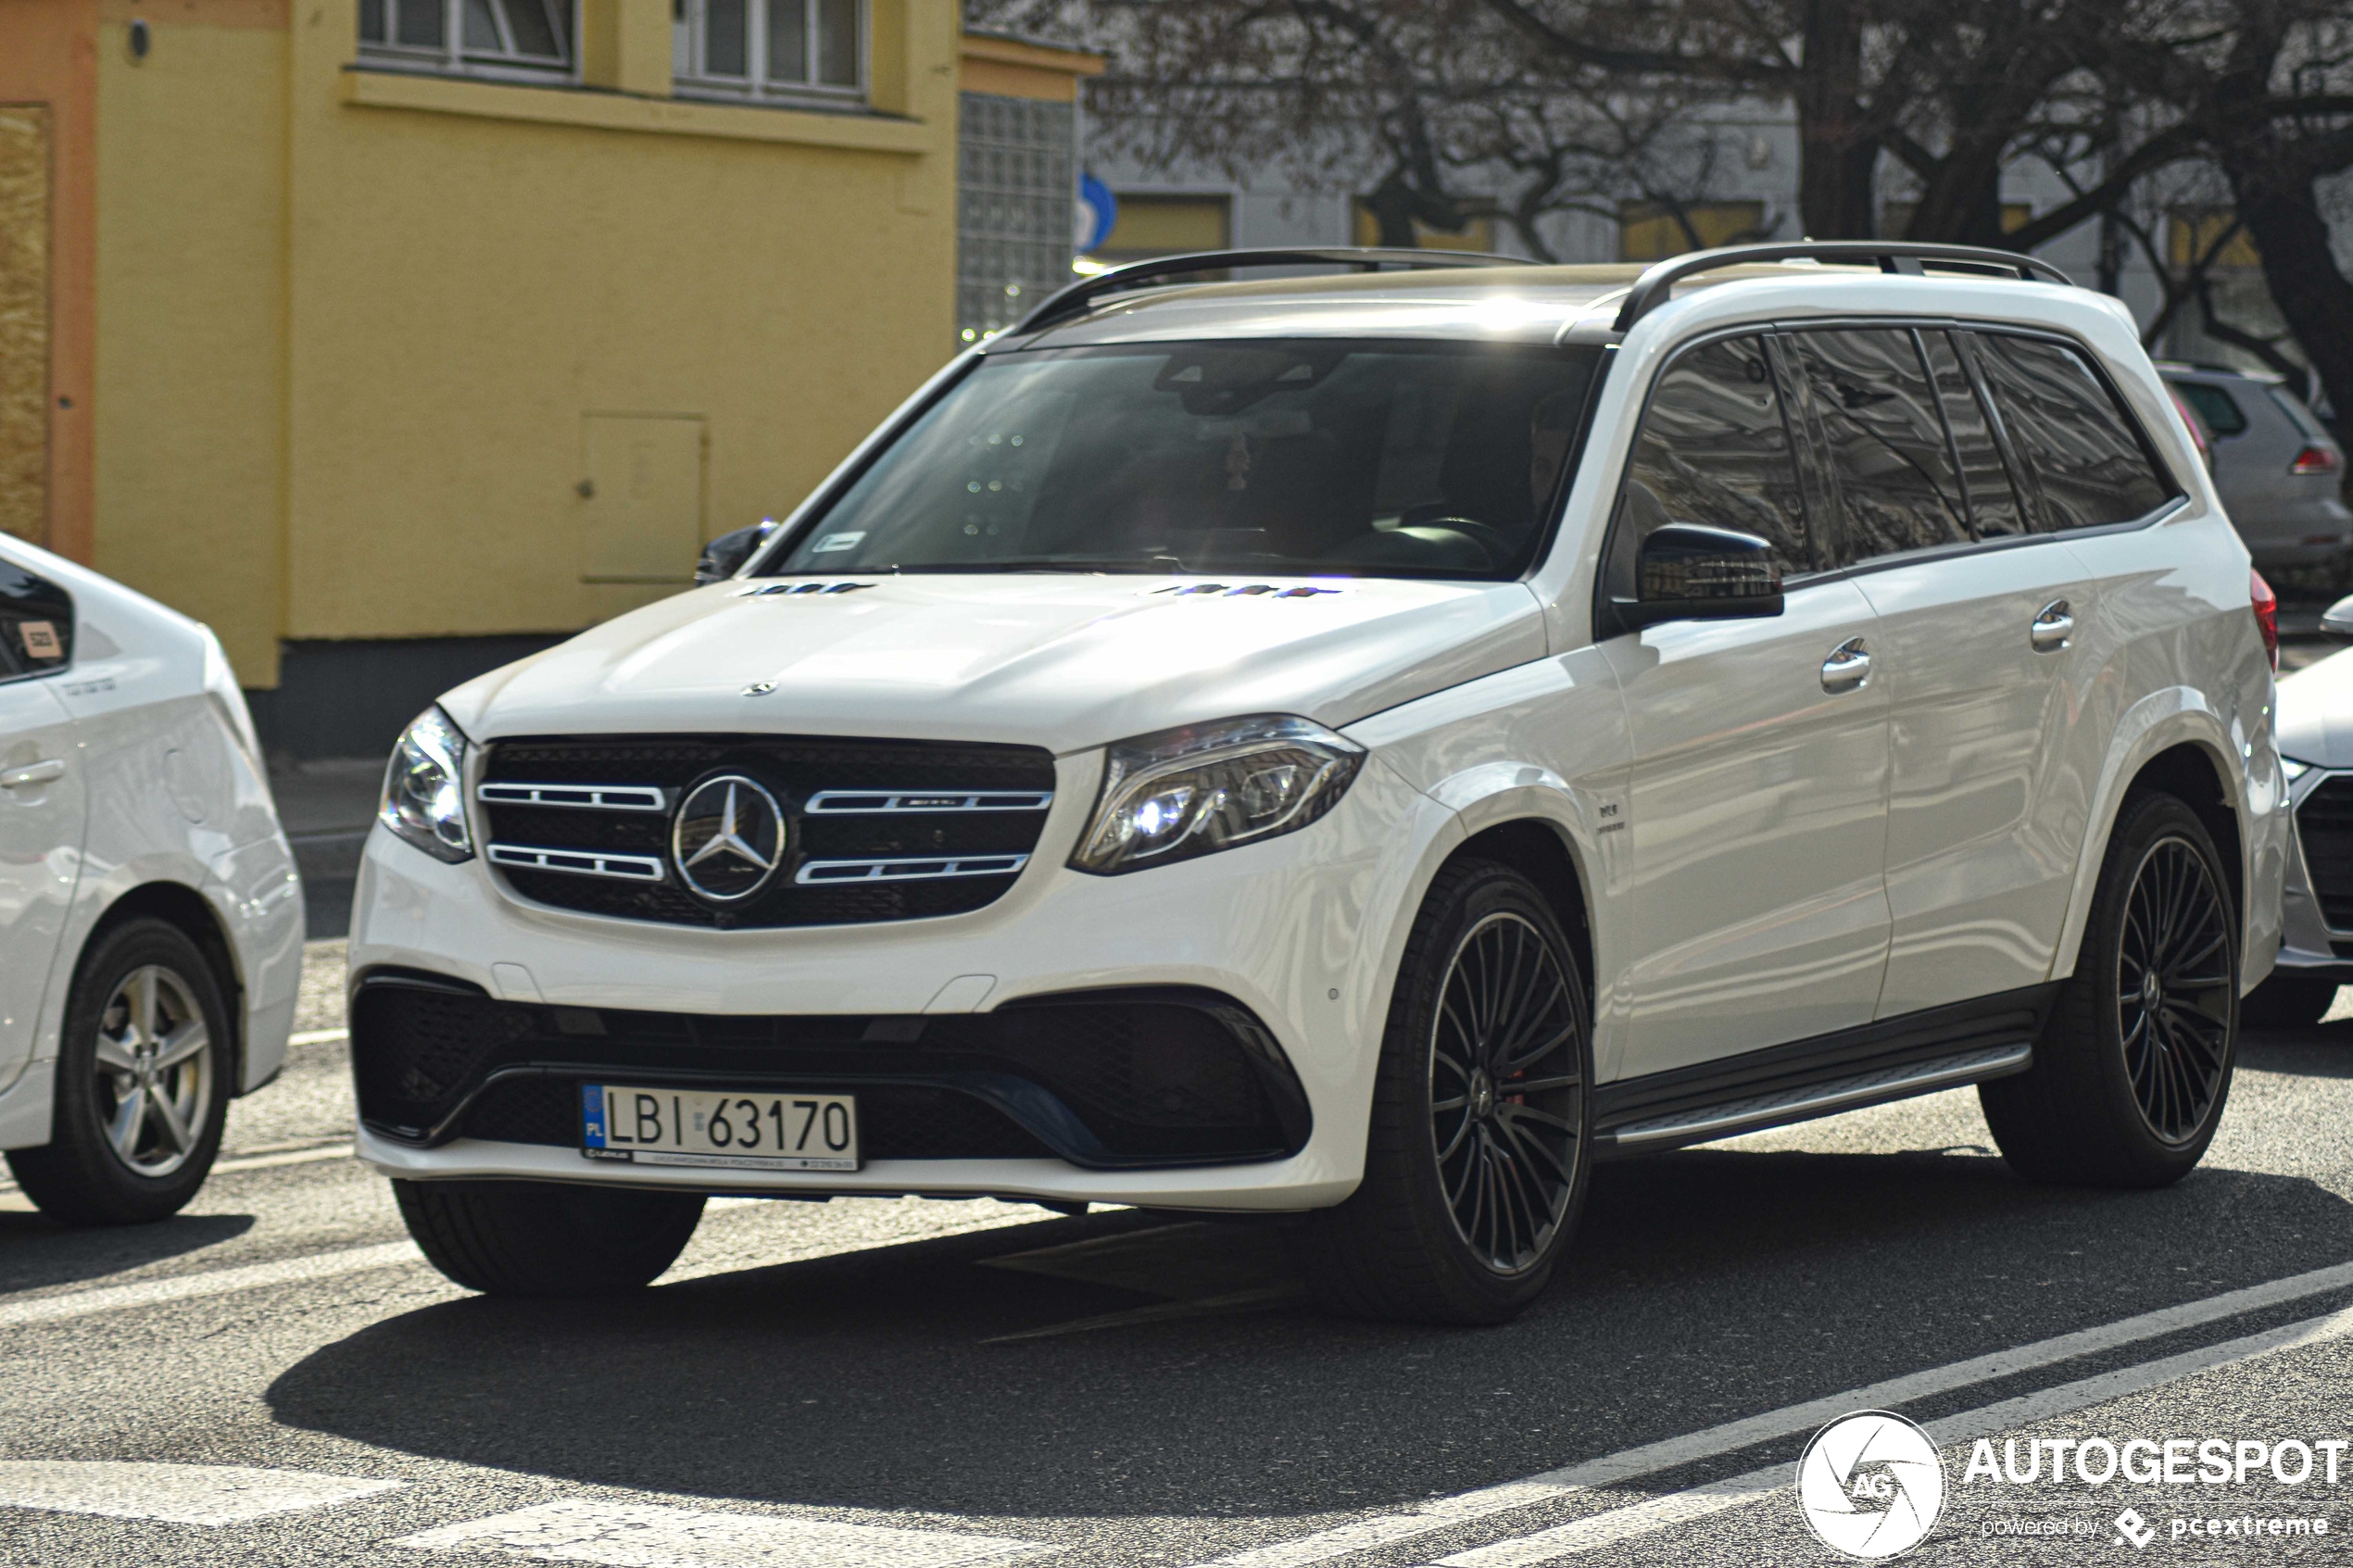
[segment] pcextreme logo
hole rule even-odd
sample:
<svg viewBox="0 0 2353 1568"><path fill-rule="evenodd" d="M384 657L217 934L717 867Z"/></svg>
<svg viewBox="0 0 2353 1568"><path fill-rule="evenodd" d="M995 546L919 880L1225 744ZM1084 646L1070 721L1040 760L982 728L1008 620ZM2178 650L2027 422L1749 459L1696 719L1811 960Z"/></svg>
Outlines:
<svg viewBox="0 0 2353 1568"><path fill-rule="evenodd" d="M1901 1416L1885 1411L1866 1411L1843 1416L1821 1428L1809 1442L1800 1461L1796 1485L1800 1507L1812 1531L1824 1544L1848 1557L1868 1561L1894 1558L1920 1542L1934 1527L1944 1505L1945 1481L1936 1445L1919 1425Z"/></svg>

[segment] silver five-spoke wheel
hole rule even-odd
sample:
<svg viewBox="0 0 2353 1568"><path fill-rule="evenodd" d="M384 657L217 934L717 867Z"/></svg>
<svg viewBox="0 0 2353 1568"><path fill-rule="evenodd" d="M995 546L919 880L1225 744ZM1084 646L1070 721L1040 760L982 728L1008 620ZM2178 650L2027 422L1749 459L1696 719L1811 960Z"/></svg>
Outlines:
<svg viewBox="0 0 2353 1568"><path fill-rule="evenodd" d="M97 1101L109 1147L129 1170L148 1179L170 1175L183 1165L196 1147L198 1126L213 1093L214 1050L204 1015L187 981L169 968L146 963L122 977L101 1010L94 1056Z"/></svg>

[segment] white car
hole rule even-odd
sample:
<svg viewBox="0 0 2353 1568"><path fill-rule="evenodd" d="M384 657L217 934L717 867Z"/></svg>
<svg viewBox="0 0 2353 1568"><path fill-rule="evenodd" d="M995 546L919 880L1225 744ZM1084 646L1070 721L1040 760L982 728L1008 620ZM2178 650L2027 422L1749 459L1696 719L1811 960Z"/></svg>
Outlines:
<svg viewBox="0 0 2353 1568"><path fill-rule="evenodd" d="M2004 1152L2034 1180L2155 1186L2196 1163L2228 1096L2238 1000L2275 951L2287 821L2272 734L2271 606L2120 306L2003 252L1823 244L1705 253L1634 271L1473 265L1419 253L1322 252L1365 275L1169 283L1173 275L1314 260L1302 253L1241 253L1144 264L1077 286L926 385L735 572L451 691L399 742L359 884L349 953L361 1156L393 1178L412 1234L450 1277L484 1290L560 1294L637 1286L677 1255L710 1193L973 1195L1286 1215L1309 1277L1342 1311L1458 1323L1508 1316L1541 1288L1573 1230L1592 1162L1976 1082Z"/></svg>
<svg viewBox="0 0 2353 1568"><path fill-rule="evenodd" d="M2353 726L2335 720L2353 711L2353 651L2347 650L2299 671L2280 682L2278 737L2295 815L2295 842L2285 875L2282 943L2271 979L2246 998L2246 1016L2258 1024L2284 1027L2313 1025L2330 1010L2341 985L2353 982ZM2321 620L2322 632L2340 640L2353 640L2353 597L2333 604Z"/></svg>
<svg viewBox="0 0 2353 1568"><path fill-rule="evenodd" d="M219 1148L229 1099L265 1085L281 1069L294 1016L302 960L303 900L292 853L279 825L252 721L222 646L208 628L85 568L22 542L0 537L0 1146L21 1189L47 1215L73 1225L151 1222L178 1211L201 1187Z"/></svg>

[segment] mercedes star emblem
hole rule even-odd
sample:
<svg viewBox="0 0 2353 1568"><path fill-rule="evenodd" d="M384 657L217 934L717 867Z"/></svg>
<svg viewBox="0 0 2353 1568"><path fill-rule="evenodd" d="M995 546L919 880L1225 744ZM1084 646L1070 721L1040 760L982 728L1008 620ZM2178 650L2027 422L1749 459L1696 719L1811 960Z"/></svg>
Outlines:
<svg viewBox="0 0 2353 1568"><path fill-rule="evenodd" d="M758 782L739 774L722 774L703 781L690 789L677 809L672 832L672 859L679 879L695 895L714 904L736 904L761 892L784 859L787 832L785 816L774 797Z"/></svg>

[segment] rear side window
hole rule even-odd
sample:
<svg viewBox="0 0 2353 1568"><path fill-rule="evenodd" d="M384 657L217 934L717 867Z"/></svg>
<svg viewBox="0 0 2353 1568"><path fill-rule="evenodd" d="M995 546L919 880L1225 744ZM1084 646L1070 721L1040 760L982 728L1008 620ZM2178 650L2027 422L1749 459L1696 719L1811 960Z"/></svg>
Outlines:
<svg viewBox="0 0 2353 1568"><path fill-rule="evenodd" d="M2283 387L2268 388L2269 395L2302 434L2314 441L2326 441L2334 439L2320 424L2317 419L2302 402Z"/></svg>
<svg viewBox="0 0 2353 1568"><path fill-rule="evenodd" d="M1934 394L1911 332L1903 329L1808 331L1790 337L1827 450L1842 515L1841 536L1831 551L1833 565L1844 566L1899 552L1968 542L1961 490Z"/></svg>
<svg viewBox="0 0 2353 1568"><path fill-rule="evenodd" d="M75 610L70 596L60 586L39 575L0 561L0 679L44 674L66 667L70 659Z"/></svg>
<svg viewBox="0 0 2353 1568"><path fill-rule="evenodd" d="M2221 387L2197 382L2180 381L2168 383L2193 407L2217 437L2229 437L2244 433L2249 424L2246 414L2228 391Z"/></svg>
<svg viewBox="0 0 2353 1568"><path fill-rule="evenodd" d="M1643 419L1626 478L1612 560L1612 586L1630 597L1636 546L1649 533L1669 521L1699 523L1747 533L1767 540L1785 575L1815 569L1783 403L1760 337L1740 337L1711 342L1679 357L1660 377Z"/></svg>
<svg viewBox="0 0 2353 1568"><path fill-rule="evenodd" d="M1950 335L1942 330L1922 332L1922 341L1958 458L1973 536L1983 540L2029 533L2018 495L1982 404L1966 373Z"/></svg>
<svg viewBox="0 0 2353 1568"><path fill-rule="evenodd" d="M2179 492L2161 475L2125 411L2079 352L2060 344L2002 333L1974 333L1983 373L2015 452L2032 473L2049 528L2055 531L2102 526L2141 520Z"/></svg>

